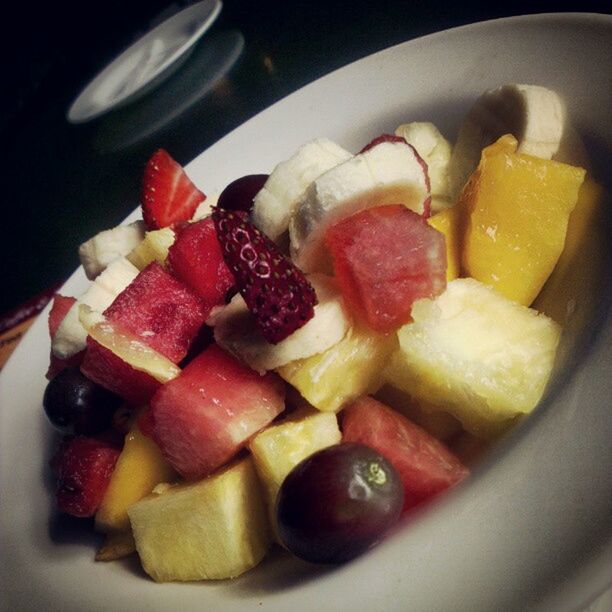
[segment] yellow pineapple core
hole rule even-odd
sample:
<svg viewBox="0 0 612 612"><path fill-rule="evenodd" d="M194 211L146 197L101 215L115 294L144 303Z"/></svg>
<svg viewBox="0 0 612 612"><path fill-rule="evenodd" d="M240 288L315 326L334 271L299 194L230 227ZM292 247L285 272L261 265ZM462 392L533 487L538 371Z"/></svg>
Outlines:
<svg viewBox="0 0 612 612"><path fill-rule="evenodd" d="M270 530L260 484L251 458L247 457L204 480L167 487L157 487L153 494L130 507L128 511L137 551L144 569L156 582L191 581L233 578L257 565L264 557L271 543Z"/></svg>
<svg viewBox="0 0 612 612"><path fill-rule="evenodd" d="M560 326L544 315L509 300L490 288L473 279L456 279L448 284L446 291L435 299L417 300L412 309L413 322L398 329L399 349L394 355L387 373L389 382L416 399L452 415L460 421L466 430L480 437L493 437L501 433L517 418L531 411L541 399L552 370L560 334Z"/></svg>
<svg viewBox="0 0 612 612"><path fill-rule="evenodd" d="M585 176L585 170L555 161L547 160L516 152L517 140L508 134L483 150L480 164L464 188L458 205L466 216L462 263L466 275L493 287L503 295L524 305L531 305L552 272L563 250L569 217L577 202L579 190Z"/></svg>
<svg viewBox="0 0 612 612"><path fill-rule="evenodd" d="M175 240L175 234L171 227L166 227L158 230L154 230L146 233L144 239L128 254L127 259L141 271L153 262L157 262L163 266L168 255L168 250Z"/></svg>

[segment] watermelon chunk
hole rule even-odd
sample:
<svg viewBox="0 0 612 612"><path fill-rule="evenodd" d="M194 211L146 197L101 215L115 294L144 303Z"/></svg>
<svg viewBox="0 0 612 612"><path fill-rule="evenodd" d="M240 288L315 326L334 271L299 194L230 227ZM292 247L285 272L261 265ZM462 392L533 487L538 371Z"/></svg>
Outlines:
<svg viewBox="0 0 612 612"><path fill-rule="evenodd" d="M89 379L122 397L130 404L134 406L139 406L148 402L156 390L160 387L160 383L148 374L135 369L111 351L88 336L87 345L81 367L82 373Z"/></svg>
<svg viewBox="0 0 612 612"><path fill-rule="evenodd" d="M422 298L433 297L443 292L446 286L446 251L444 235L428 225L425 219L401 205L387 205L368 209L342 220L328 229L326 233L326 243L332 255L334 270L344 298L353 312L367 325L376 331L389 332L410 321L413 301Z"/></svg>
<svg viewBox="0 0 612 612"><path fill-rule="evenodd" d="M405 417L383 404L369 397L362 397L344 410L342 423L343 441L360 443L371 447L386 457L399 472L404 488L404 511L414 508L426 502L459 482L468 475L468 469L448 450L444 444Z"/></svg>
<svg viewBox="0 0 612 612"><path fill-rule="evenodd" d="M186 355L191 343L204 323L206 315L205 309L200 299L189 289L163 269L158 263L154 262L145 268L124 291L122 291L104 313L108 320L119 323L129 332L140 337L143 342L177 364Z"/></svg>
<svg viewBox="0 0 612 612"><path fill-rule="evenodd" d="M250 437L269 424L284 408L284 384L276 374L268 373L263 377L224 352L216 345L212 345L186 366L179 376L162 386L151 399L151 415L153 436L168 461L183 478L197 479L208 475L233 457L248 441Z"/></svg>
<svg viewBox="0 0 612 612"><path fill-rule="evenodd" d="M224 303L227 296L234 284L234 277L225 263L221 248L212 219L208 218L200 221L183 226L178 232L176 240L169 250L168 255L169 268L174 276L191 288L203 301L208 314L213 307Z"/></svg>
<svg viewBox="0 0 612 612"><path fill-rule="evenodd" d="M53 299L53 303L48 318L48 326L50 337L54 337L61 323L74 303L76 302L76 298L56 294ZM51 380L53 378L63 370L68 367L79 365L83 359L83 353L82 351L66 359L58 358L51 350L49 367L46 374L47 379Z"/></svg>

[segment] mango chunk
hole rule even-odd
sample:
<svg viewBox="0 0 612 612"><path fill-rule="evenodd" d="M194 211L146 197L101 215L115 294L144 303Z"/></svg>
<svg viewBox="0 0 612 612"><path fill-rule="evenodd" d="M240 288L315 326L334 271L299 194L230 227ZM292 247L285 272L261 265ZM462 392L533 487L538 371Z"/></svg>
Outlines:
<svg viewBox="0 0 612 612"><path fill-rule="evenodd" d="M282 378L297 389L310 404L321 411L337 412L345 405L359 396L372 393L384 383L382 372L388 359L396 346L395 334L385 336L372 331L358 328L351 328L342 340L322 353L303 359L294 361L276 370Z"/></svg>
<svg viewBox="0 0 612 612"><path fill-rule="evenodd" d="M264 486L271 525L276 529L275 507L277 494L285 478L296 465L317 451L340 442L341 437L336 414L319 412L311 408L310 410L301 410L286 421L267 428L255 436L249 445L257 471Z"/></svg>
<svg viewBox="0 0 612 612"><path fill-rule="evenodd" d="M516 420L533 409L543 394L553 366L561 329L555 322L533 310L509 300L490 288L473 279L456 279L448 284L446 291L437 298L418 300L412 308L413 322L402 327L398 332L400 348L394 355L386 375L392 384L428 406L451 414L461 422L465 430L479 437L491 438L500 434Z"/></svg>
<svg viewBox="0 0 612 612"><path fill-rule="evenodd" d="M430 226L442 233L445 237L447 260L447 268L446 272L447 282L459 277L461 256L462 218L461 208L457 205L443 210L433 215L427 220Z"/></svg>
<svg viewBox="0 0 612 612"><path fill-rule="evenodd" d="M150 493L157 484L176 478L176 473L163 457L159 448L153 440L143 434L138 427L136 422L126 436L123 449L118 459L108 487L101 505L96 514L95 520L97 529L105 533L129 531L130 525L127 511L130 506Z"/></svg>
<svg viewBox="0 0 612 612"><path fill-rule="evenodd" d="M538 158L516 152L517 142L514 137L507 135L483 150L478 169L473 173L461 194L459 205L465 207L466 221L462 263L465 274L491 286L507 298L528 306L533 302L553 270L564 246L569 216L576 204L579 190L585 176L585 170L558 162Z"/></svg>
<svg viewBox="0 0 612 612"><path fill-rule="evenodd" d="M251 458L247 457L201 481L157 488L153 494L130 507L128 511L137 550L144 570L157 582L234 578L258 564L264 557L271 543L270 530L260 483Z"/></svg>

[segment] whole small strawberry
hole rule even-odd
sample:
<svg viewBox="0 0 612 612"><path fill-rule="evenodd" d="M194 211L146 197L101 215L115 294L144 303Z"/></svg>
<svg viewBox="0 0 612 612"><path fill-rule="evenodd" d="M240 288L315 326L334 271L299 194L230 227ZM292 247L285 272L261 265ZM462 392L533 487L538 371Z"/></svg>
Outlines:
<svg viewBox="0 0 612 612"><path fill-rule="evenodd" d="M249 221L247 213L239 211L227 211L220 208L214 208L212 216L226 263L234 275L237 285L263 336L268 342L276 344L301 327L313 317L317 299L315 291L302 272L279 249L275 244Z"/></svg>
<svg viewBox="0 0 612 612"><path fill-rule="evenodd" d="M59 510L76 517L89 517L94 515L101 503L111 478L120 450L110 443L93 438L81 436L64 438L51 462L51 467L57 479L56 498L57 506Z"/></svg>

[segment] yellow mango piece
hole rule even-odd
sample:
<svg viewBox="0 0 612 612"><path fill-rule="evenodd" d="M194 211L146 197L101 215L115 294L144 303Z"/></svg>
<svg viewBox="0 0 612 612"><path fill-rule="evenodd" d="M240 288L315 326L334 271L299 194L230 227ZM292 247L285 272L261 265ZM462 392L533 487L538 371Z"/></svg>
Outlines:
<svg viewBox="0 0 612 612"><path fill-rule="evenodd" d="M555 161L545 160L528 155L516 153L517 140L508 134L483 150L480 164L468 181L460 197L460 205L465 206L466 221L462 259L463 270L467 275L495 288L501 294L524 305L531 305L553 270L563 250L569 216L576 204L579 190L585 176L585 170Z"/></svg>
<svg viewBox="0 0 612 612"><path fill-rule="evenodd" d="M604 189L596 183L587 179L583 184L580 190L577 204L570 216L564 249L553 272L532 306L562 325L566 323L568 316L573 314L577 302L581 297L589 294L597 276L597 263L604 260L599 256L605 247L604 224L601 217L603 212Z"/></svg>
<svg viewBox="0 0 612 612"><path fill-rule="evenodd" d="M175 242L175 233L169 226L158 230L154 230L146 233L144 239L127 255L127 259L140 270L142 270L151 263L155 261L163 265L167 257L169 248Z"/></svg>
<svg viewBox="0 0 612 612"><path fill-rule="evenodd" d="M276 370L282 378L297 389L310 404L319 410L335 412L354 399L362 395L373 393L383 384L382 372L397 343L394 333L387 336L370 331L352 327L342 340L324 352L304 359L294 361Z"/></svg>
<svg viewBox="0 0 612 612"><path fill-rule="evenodd" d="M128 510L137 550L144 570L157 582L234 578L258 564L266 554L271 544L270 529L260 483L251 457L247 457L217 472L204 480L167 487L157 487L153 494L131 506Z"/></svg>
<svg viewBox="0 0 612 612"><path fill-rule="evenodd" d="M157 484L176 479L176 473L163 457L159 448L153 440L143 434L135 422L125 438L124 446L118 459L105 495L95 517L96 529L105 532L119 532L129 530L130 526L127 510L132 505L150 493Z"/></svg>
<svg viewBox="0 0 612 612"><path fill-rule="evenodd" d="M427 220L429 224L445 236L447 260L447 268L446 272L447 282L459 277L461 256L461 241L462 229L460 224L462 218L460 206L452 206L433 215Z"/></svg>
<svg viewBox="0 0 612 612"><path fill-rule="evenodd" d="M276 529L275 509L276 497L284 479L296 465L317 451L340 442L341 436L336 415L332 413L319 412L311 408L307 410L300 410L289 419L277 425L270 426L255 436L249 444L256 468L266 492L267 505L271 524Z"/></svg>

